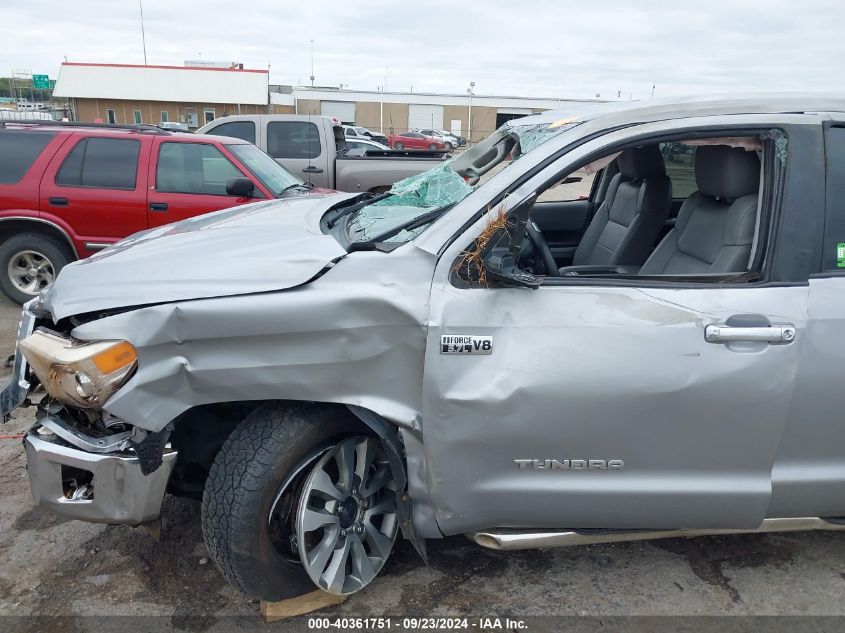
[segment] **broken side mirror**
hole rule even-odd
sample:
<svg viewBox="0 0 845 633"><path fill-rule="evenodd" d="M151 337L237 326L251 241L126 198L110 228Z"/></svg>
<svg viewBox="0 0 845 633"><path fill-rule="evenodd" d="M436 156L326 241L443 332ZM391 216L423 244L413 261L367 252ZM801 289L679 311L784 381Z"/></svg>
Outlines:
<svg viewBox="0 0 845 633"><path fill-rule="evenodd" d="M234 177L228 179L226 183L226 191L227 195L241 197L252 197L254 192L254 183L249 178L243 177Z"/></svg>
<svg viewBox="0 0 845 633"><path fill-rule="evenodd" d="M540 286L540 280L534 275L517 267L517 260L509 253L504 254L491 254L485 261L485 266L487 278L502 285L511 286L520 286L535 289Z"/></svg>
<svg viewBox="0 0 845 633"><path fill-rule="evenodd" d="M488 277L506 285L515 285L533 288L538 288L540 284L539 279L533 274L523 270L518 267L520 253L526 234L530 214L537 197L536 192L521 202L508 213L505 223L505 239L504 249L500 246L493 246L484 261Z"/></svg>

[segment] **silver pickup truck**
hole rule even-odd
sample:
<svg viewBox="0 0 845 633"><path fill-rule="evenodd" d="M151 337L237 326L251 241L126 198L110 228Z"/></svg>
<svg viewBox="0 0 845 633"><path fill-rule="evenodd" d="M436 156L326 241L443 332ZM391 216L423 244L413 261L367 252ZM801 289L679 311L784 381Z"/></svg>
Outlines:
<svg viewBox="0 0 845 633"><path fill-rule="evenodd" d="M273 600L319 588L339 595L359 591L380 572L400 531L424 557L426 540L464 533L480 546L503 550L721 533L845 528L845 398L840 371L845 349L845 98L784 96L594 105L513 120L458 158L394 186L387 195L335 194L254 203L142 232L62 270L54 284L24 307L13 379L0 398L3 415L34 401L39 410L25 443L31 488L37 503L72 518L134 525L158 518L165 490L202 499L202 528L208 550L224 576L248 595ZM559 202L541 196L578 173L596 175L587 195Z"/></svg>
<svg viewBox="0 0 845 633"><path fill-rule="evenodd" d="M292 172L315 186L349 192L366 192L377 193L385 191L395 182L427 170L440 163L449 156L447 152L389 150L363 153L347 150L343 127L330 117L301 115L270 114L229 116L212 122L199 129L198 133L237 137L255 144Z"/></svg>

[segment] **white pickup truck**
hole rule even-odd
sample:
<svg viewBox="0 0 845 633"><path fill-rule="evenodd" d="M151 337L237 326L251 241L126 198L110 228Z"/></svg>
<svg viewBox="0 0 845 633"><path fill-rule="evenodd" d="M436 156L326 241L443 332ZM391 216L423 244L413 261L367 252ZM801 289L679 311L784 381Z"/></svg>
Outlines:
<svg viewBox="0 0 845 633"><path fill-rule="evenodd" d="M286 168L316 186L350 192L366 192L379 193L387 190L395 182L428 170L444 160L448 153L437 151L370 151L364 152L348 150L342 126L330 117L305 115L268 114L264 115L237 115L215 120L199 129L198 133L235 137L254 143Z"/></svg>

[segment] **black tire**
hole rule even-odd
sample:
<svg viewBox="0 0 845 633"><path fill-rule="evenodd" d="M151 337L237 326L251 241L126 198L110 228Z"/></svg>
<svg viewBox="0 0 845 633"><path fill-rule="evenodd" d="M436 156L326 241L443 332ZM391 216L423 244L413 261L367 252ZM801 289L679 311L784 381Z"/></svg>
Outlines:
<svg viewBox="0 0 845 633"><path fill-rule="evenodd" d="M25 303L37 295L44 286L38 286L38 291L33 293L24 292L13 280L10 271L10 267L13 258L22 253L29 252L35 253L48 260L53 272L52 276L55 278L63 267L75 259L68 247L50 236L34 232L26 232L11 236L0 244L0 289L11 299L19 304Z"/></svg>
<svg viewBox="0 0 845 633"><path fill-rule="evenodd" d="M433 143L429 145L428 149L432 151L436 151L437 149L437 145Z"/></svg>
<svg viewBox="0 0 845 633"><path fill-rule="evenodd" d="M355 425L337 409L310 405L291 405L267 403L254 411L233 431L214 460L204 491L201 514L203 537L210 555L226 579L249 597L271 601L280 600L312 591L316 588L301 565L292 554L281 552L268 527L268 519L276 494L287 477L309 457L318 458L320 448L330 446L340 438L355 432Z"/></svg>
<svg viewBox="0 0 845 633"><path fill-rule="evenodd" d="M400 142L398 142L394 144L394 148L397 150L401 150L404 149L404 144Z"/></svg>

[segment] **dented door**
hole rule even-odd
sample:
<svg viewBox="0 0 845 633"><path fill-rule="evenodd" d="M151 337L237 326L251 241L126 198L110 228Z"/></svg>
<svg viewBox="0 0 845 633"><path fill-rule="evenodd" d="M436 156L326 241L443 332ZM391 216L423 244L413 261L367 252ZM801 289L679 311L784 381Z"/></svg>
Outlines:
<svg viewBox="0 0 845 633"><path fill-rule="evenodd" d="M800 286L741 288L692 287L672 289L609 287L546 286L536 290L517 288L462 289L451 286L442 261L433 293L424 385L424 443L439 527L448 534L489 527L633 528L754 527L765 517L770 498L772 465L790 402L805 325L807 288ZM722 327L722 338L732 338L724 325L751 326L763 319L794 328L789 342L705 340L707 325ZM444 353L440 336L491 337L491 354Z"/></svg>

